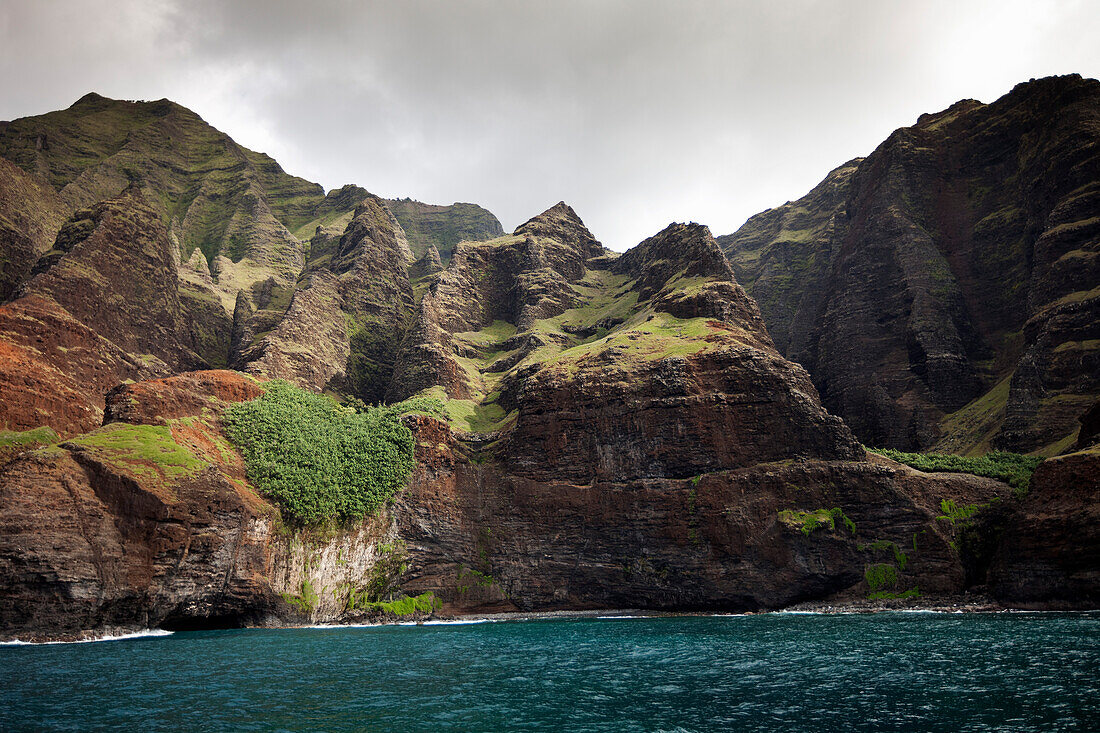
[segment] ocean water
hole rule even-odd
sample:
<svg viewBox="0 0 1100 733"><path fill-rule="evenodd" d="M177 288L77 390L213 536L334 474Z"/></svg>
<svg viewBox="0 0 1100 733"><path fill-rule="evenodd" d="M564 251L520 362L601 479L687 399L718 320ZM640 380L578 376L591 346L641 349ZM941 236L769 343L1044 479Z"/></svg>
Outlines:
<svg viewBox="0 0 1100 733"><path fill-rule="evenodd" d="M0 647L0 730L36 730L339 731L362 730L441 731L971 731L1100 730L1100 614L970 614L882 613L871 615L802 615L544 620L442 625L188 632L93 643Z"/></svg>

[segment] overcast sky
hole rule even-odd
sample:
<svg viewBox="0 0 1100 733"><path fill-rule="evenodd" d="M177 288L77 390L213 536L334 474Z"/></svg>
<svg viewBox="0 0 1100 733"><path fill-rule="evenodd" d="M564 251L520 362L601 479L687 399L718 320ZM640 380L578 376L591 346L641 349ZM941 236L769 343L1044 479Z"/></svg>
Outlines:
<svg viewBox="0 0 1100 733"><path fill-rule="evenodd" d="M516 2L301 0L118 0L86 2L0 0L0 120L64 108L88 91L128 100L169 98L193 109L243 145L273 155L287 171L333 188L351 181L387 198L408 196L431 203L476 202L492 210L508 230L563 198L573 206L599 239L622 251L674 221L700 221L719 234L735 231L749 215L803 195L833 167L857 155L866 155L894 129L969 96L988 103L1028 78L1067 73L1100 76L1100 9L1095 2L940 1L650 2L644 0Z"/></svg>

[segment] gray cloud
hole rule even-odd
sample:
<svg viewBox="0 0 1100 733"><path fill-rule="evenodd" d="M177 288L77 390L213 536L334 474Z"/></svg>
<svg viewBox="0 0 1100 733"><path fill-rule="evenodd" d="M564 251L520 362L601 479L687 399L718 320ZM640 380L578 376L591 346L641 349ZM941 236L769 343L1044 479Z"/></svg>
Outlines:
<svg viewBox="0 0 1100 733"><path fill-rule="evenodd" d="M623 250L674 220L704 221L718 234L734 230L748 215L803 194L837 164L873 149L891 130L967 96L990 101L1026 78L1058 73L1100 74L1100 17L1087 2L885 2L680 2L625 1L487 2L222 2L215 0L145 0L97 2L6 2L0 6L0 72L5 80L0 119L65 107L88 90L119 98L173 98L246 145L273 155L291 172L332 187L352 181L385 196L409 196L430 202L475 201L495 211L508 229L562 198L570 202L604 243Z"/></svg>

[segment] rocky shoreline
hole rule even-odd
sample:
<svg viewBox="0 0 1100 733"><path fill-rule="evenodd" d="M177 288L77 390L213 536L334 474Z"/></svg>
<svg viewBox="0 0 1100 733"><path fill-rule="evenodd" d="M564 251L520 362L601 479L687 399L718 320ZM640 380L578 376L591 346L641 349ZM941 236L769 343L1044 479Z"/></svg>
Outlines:
<svg viewBox="0 0 1100 733"><path fill-rule="evenodd" d="M1010 613L1100 613L1100 606L1037 604L1033 606L1005 605L987 597L968 594L924 599L845 600L801 603L778 609L738 612L696 611L669 611L629 608L457 614L437 613L419 613L408 616L386 616L336 623L247 626L236 630L254 629L287 630L315 629L368 628L389 626L456 625L486 623L564 620L619 620L649 618L700 618L772 615L857 615L887 613L993 614ZM106 629L74 635L36 635L29 638L7 638L0 641L0 646L84 643L164 636L175 632L157 628L125 628Z"/></svg>

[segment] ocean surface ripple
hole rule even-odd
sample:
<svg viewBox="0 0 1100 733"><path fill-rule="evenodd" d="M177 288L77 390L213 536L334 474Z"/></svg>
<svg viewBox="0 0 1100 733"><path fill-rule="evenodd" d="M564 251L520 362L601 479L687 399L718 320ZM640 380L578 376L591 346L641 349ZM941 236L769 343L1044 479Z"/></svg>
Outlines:
<svg viewBox="0 0 1100 733"><path fill-rule="evenodd" d="M968 731L1095 730L1100 716L1100 614L920 614L882 613L870 615L812 615L774 614L754 616L544 620L473 624L183 632L98 644L0 647L0 728L7 730L84 730L105 729L218 731L499 730L638 731Z"/></svg>

